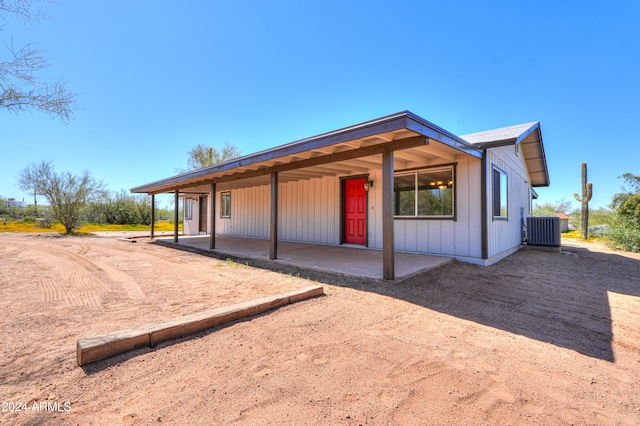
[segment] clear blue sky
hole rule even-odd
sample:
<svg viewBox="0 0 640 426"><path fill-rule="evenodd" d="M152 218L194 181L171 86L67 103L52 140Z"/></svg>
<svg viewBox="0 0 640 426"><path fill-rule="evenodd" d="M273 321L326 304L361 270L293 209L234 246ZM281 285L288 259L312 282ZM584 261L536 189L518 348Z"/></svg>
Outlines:
<svg viewBox="0 0 640 426"><path fill-rule="evenodd" d="M0 196L33 199L15 186L16 175L31 161L52 160L57 170L78 173L86 169L114 190L126 189L176 174L174 168L186 165L187 151L198 143L220 146L226 141L235 144L246 154L406 109L458 135L532 121L541 122L552 186L539 189L540 203L552 202L580 191L580 163L586 160L595 192L590 207L606 207L623 182L617 177L626 171L640 175L640 141L637 137L640 113L640 2L476 1L332 1L303 2L283 1L108 1L64 0L58 5L44 5L53 18L32 26L6 15L8 23L0 34L3 41L18 46L35 41L53 63L42 75L55 79L62 77L77 95L81 109L67 126L42 112L12 114L0 109Z"/></svg>

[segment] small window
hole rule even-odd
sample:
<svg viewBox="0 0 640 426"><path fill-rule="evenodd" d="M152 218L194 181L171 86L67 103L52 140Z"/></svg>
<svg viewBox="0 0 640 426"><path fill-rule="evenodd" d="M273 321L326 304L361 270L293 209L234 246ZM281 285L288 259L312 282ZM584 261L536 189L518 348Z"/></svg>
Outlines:
<svg viewBox="0 0 640 426"><path fill-rule="evenodd" d="M186 198L184 200L184 219L186 220L190 220L192 219L193 201L192 199Z"/></svg>
<svg viewBox="0 0 640 426"><path fill-rule="evenodd" d="M495 166L493 166L493 172L492 176L493 182L493 203L493 215L494 219L508 219L508 177L507 173Z"/></svg>
<svg viewBox="0 0 640 426"><path fill-rule="evenodd" d="M423 169L406 173L400 173L394 176L394 215L402 217L419 217L452 218L454 213L454 193L453 166Z"/></svg>
<svg viewBox="0 0 640 426"><path fill-rule="evenodd" d="M231 199L231 193L229 192L224 192L226 193L221 193L220 217L225 218L229 218L231 209L230 203Z"/></svg>

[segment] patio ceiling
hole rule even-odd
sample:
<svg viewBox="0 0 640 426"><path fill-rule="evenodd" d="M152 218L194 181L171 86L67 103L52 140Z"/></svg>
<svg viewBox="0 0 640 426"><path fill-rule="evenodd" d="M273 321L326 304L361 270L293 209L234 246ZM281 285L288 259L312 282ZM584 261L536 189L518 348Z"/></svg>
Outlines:
<svg viewBox="0 0 640 426"><path fill-rule="evenodd" d="M345 176L362 174L372 169L380 168L382 163L381 153L388 149L394 151L394 169L399 170L423 165L454 162L457 155L470 155L480 159L482 151L468 142L405 110L399 113L298 141L208 167L133 188L132 192L153 194L177 191L186 194L209 193L211 183L216 183L218 190L227 190L236 188L269 184L271 172L278 172L280 182L330 176Z"/></svg>
<svg viewBox="0 0 640 426"><path fill-rule="evenodd" d="M340 177L355 175L362 175L372 169L380 169L382 161L381 155L376 154L342 161L338 161L280 172L279 182L285 182L302 180L327 176ZM394 170L400 170L427 165L454 162L456 156L462 153L446 146L434 147L441 143L431 140L425 140L425 145L407 149L394 151ZM268 185L270 181L270 174L266 173L259 176L237 179L219 183L217 185L218 190L223 191L240 188L263 185ZM191 185L187 188L182 188L180 193L206 194L209 190L209 181L205 180ZM248 170L270 170L275 166L286 164L290 164L295 161L286 157L279 161L273 161L271 165L261 165L257 168ZM342 144L338 144L335 150L329 154L319 154L312 150L312 158L317 158L336 153L350 151L343 148ZM222 175L233 177L234 174Z"/></svg>

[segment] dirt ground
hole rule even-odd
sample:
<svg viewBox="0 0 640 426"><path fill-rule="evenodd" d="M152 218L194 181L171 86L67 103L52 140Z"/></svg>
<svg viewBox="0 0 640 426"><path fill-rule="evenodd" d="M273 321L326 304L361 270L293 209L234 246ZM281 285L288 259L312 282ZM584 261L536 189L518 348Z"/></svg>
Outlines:
<svg viewBox="0 0 640 426"><path fill-rule="evenodd" d="M76 340L308 286L310 280L155 245L144 239L135 244L119 241L114 237L64 237L0 234L0 316L2 343L0 347L0 424L138 425L155 424L417 425L430 424L477 425L561 424L640 425L640 255L610 251L598 244L566 243L561 254L523 249L492 267L482 267L455 262L397 284L354 279L324 285L326 295L184 339L132 352L82 367L76 365ZM314 277L329 282L331 277Z"/></svg>

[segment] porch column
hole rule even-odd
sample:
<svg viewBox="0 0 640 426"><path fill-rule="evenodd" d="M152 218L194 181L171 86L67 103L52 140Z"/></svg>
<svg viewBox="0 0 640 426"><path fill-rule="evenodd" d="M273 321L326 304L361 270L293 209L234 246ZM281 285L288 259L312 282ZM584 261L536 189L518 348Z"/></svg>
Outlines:
<svg viewBox="0 0 640 426"><path fill-rule="evenodd" d="M215 250L215 209L216 183L212 182L210 186L210 191L208 201L208 222L207 226L210 233L210 250Z"/></svg>
<svg viewBox="0 0 640 426"><path fill-rule="evenodd" d="M382 212L382 227L383 275L384 280L394 280L395 276L394 265L394 228L393 205L394 164L394 153L390 150L386 149L382 154L382 201L383 205Z"/></svg>
<svg viewBox="0 0 640 426"><path fill-rule="evenodd" d="M270 186L270 248L269 259L273 260L277 258L277 240L278 208L278 172L272 172Z"/></svg>
<svg viewBox="0 0 640 426"><path fill-rule="evenodd" d="M179 211L179 190L175 190L175 194L174 215L174 243L178 243L178 233Z"/></svg>
<svg viewBox="0 0 640 426"><path fill-rule="evenodd" d="M150 238L153 239L154 238L155 224L155 194L151 194L151 215L150 234Z"/></svg>

